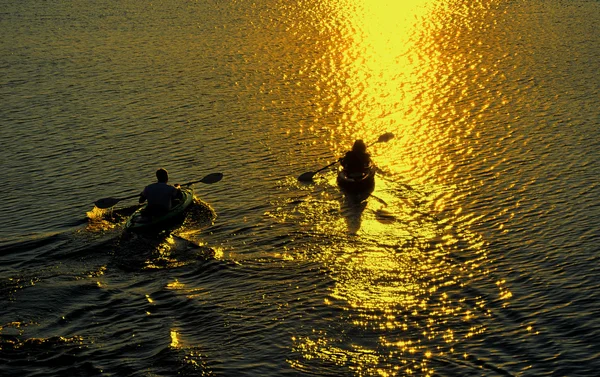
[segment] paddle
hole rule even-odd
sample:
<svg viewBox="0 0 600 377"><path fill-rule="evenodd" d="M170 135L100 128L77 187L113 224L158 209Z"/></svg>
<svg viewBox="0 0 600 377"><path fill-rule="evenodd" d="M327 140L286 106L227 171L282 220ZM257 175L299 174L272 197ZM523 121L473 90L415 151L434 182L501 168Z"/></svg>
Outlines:
<svg viewBox="0 0 600 377"><path fill-rule="evenodd" d="M139 197L139 192L138 194L126 197L120 198L115 198L111 197L105 198L100 199L94 202L95 206L101 209L111 208L119 202L123 200ZM186 183L180 186L189 186L196 183L201 183L210 184L215 183L221 180L224 174L220 173L211 173L199 180Z"/></svg>
<svg viewBox="0 0 600 377"><path fill-rule="evenodd" d="M341 161L341 158L334 162L318 170L304 173L299 176L298 180L302 182L311 182L314 176L318 173L334 165ZM376 143L385 142L390 140L394 137L394 133L389 132L380 136L377 141L371 143L367 146L370 146Z"/></svg>

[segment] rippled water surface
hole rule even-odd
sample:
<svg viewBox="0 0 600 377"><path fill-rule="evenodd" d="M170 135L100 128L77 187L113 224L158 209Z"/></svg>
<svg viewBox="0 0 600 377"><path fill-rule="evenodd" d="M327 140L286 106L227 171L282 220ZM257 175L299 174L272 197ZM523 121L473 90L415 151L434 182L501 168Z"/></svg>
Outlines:
<svg viewBox="0 0 600 377"><path fill-rule="evenodd" d="M17 376L594 376L600 365L598 282L600 126L600 3L596 1L366 1L248 1L0 1L0 154L3 198L0 202L0 375ZM134 199L122 200L111 212L93 208L97 198L132 196L153 180L157 167L168 168L172 183L188 183L215 171L225 174L222 182L194 185L197 198L182 225L170 234L134 235L123 231L125 220L137 207ZM335 166L318 172L344 154L356 139L364 139L378 168L375 190L366 199L345 195L337 188ZM312 183L298 182L299 174L318 171ZM387 131L395 135L390 141L377 141Z"/></svg>

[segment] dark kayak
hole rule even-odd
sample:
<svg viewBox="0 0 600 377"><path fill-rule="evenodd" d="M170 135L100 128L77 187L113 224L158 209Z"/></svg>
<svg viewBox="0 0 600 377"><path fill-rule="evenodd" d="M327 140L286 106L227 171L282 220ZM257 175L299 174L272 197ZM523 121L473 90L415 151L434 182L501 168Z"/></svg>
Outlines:
<svg viewBox="0 0 600 377"><path fill-rule="evenodd" d="M143 213L145 206L135 211L128 219L125 228L126 230L135 232L152 231L152 232L165 230L175 225L178 221L182 220L186 209L192 204L194 195L193 189L188 187L189 188L181 188L183 198L176 203L168 213L158 216L148 216Z"/></svg>
<svg viewBox="0 0 600 377"><path fill-rule="evenodd" d="M345 192L351 194L369 194L374 190L375 184L375 178L376 170L375 166L371 165L362 172L356 173L349 173L342 168L339 169L337 178L337 182L340 188Z"/></svg>

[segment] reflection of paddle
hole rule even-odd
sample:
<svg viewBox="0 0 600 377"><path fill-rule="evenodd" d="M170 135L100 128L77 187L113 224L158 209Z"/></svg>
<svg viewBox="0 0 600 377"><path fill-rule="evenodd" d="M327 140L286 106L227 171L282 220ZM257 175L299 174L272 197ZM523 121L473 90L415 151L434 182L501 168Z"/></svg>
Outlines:
<svg viewBox="0 0 600 377"><path fill-rule="evenodd" d="M302 174L298 177L298 180L302 182L311 182L314 176L315 175L320 172L336 164L341 161L341 158L334 162L318 170L309 172L306 172ZM394 133L389 132L380 136L377 141L373 142L367 146L370 146L376 143L382 142L386 142L390 140L394 137Z"/></svg>
<svg viewBox="0 0 600 377"><path fill-rule="evenodd" d="M135 198L140 196L139 192L138 194L122 198L112 198L114 197L104 198L100 199L94 202L95 206L101 209L106 209L112 207L122 200L130 199ZM199 180L186 183L180 186L189 186L196 183L201 183L210 184L215 183L221 180L224 174L220 173L211 173Z"/></svg>

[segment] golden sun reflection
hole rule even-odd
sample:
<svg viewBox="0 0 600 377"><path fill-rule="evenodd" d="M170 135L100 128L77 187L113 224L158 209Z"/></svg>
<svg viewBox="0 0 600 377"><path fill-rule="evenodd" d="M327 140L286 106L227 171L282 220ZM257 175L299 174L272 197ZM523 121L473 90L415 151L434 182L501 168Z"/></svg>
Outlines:
<svg viewBox="0 0 600 377"><path fill-rule="evenodd" d="M178 333L175 329L171 329L170 334L171 341L170 346L172 348L178 348L180 345L178 334Z"/></svg>
<svg viewBox="0 0 600 377"><path fill-rule="evenodd" d="M167 289L176 290L180 290L184 288L185 286L184 284L180 282L177 279L167 284L166 287Z"/></svg>
<svg viewBox="0 0 600 377"><path fill-rule="evenodd" d="M429 0L415 0L402 2L358 1L335 9L340 27L342 36L335 46L331 46L327 56L315 70L322 73L316 103L329 103L320 108L319 118L327 119L332 115L340 114L337 122L339 126L332 130L335 135L331 142L341 151L347 146L338 144L345 139L347 144L355 139L378 134L392 128L397 129L399 124L410 124L416 121L419 112L415 110L416 98L420 93L412 89L418 86L420 78L415 74L418 64L422 58L414 47L414 39L420 25L427 14Z"/></svg>
<svg viewBox="0 0 600 377"><path fill-rule="evenodd" d="M293 257L320 260L326 267L334 283L325 305L343 305L343 320L356 328L382 332L377 344L355 345L353 349L342 348L326 331L317 330L310 336L294 338L294 345L307 361L317 359L336 365L348 365L362 375L435 374L428 364L439 355L462 354L460 346L465 340L481 336L487 328L480 321L490 316L487 300L466 290L471 280L485 275L486 241L473 228L483 216L469 211L465 198L474 182L468 173L459 174L461 163L473 158L476 152L471 140L478 134L475 128L481 114L495 99L491 92L478 103L466 100L472 91L487 93L483 77L489 70L477 48L482 44L478 28L486 28L493 14L480 3L463 7L447 1L414 0L405 1L348 0L343 2L324 2L328 8L327 17L316 26L319 32L311 35L320 54L317 59L307 61L301 72L307 72L313 84L314 121L300 124L300 131L319 136L340 156L358 137L369 143L387 131L397 136L389 142L374 145L368 149L380 171L375 190L367 202L357 204L336 198L326 189L336 185L335 178L329 180L322 192L296 205L293 212L268 213L283 223L294 222L311 234L324 235L323 247L314 246ZM508 303L511 293L500 280L497 285L501 300ZM385 355L377 351L380 346L388 347ZM397 360L404 360L400 368Z"/></svg>

